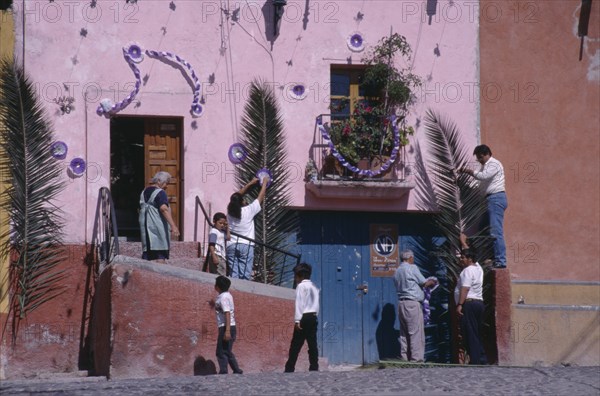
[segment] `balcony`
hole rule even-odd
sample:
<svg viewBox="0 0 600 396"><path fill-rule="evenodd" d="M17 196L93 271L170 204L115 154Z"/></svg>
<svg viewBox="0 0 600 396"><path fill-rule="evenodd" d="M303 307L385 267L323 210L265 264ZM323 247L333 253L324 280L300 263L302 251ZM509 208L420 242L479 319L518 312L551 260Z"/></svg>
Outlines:
<svg viewBox="0 0 600 396"><path fill-rule="evenodd" d="M396 200L402 197L415 187L415 182L407 180L408 172L405 163L406 154L405 147L399 147L391 156L377 155L368 160L359 160L356 166L340 160L342 157L333 144L330 136L331 126L330 121L335 122L345 116L321 114L316 120L313 141L309 154L310 161L307 166L306 189L317 198Z"/></svg>

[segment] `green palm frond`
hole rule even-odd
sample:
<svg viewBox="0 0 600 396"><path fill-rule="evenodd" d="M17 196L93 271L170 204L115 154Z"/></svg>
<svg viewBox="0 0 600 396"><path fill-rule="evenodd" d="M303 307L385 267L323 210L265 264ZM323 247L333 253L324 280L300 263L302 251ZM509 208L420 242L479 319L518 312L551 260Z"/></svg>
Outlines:
<svg viewBox="0 0 600 396"><path fill-rule="evenodd" d="M450 120L429 109L425 117L425 132L429 146L430 160L430 181L433 187L438 213L435 218L436 226L446 241L440 252L441 259L446 263L451 279L455 281L460 273L461 268L455 253L461 249L459 237L461 233L470 234L471 239L476 241L481 240L485 231L478 229L481 217L486 213L486 204L472 178L465 174L456 172L457 169L467 166L472 156L461 141L460 132L455 124ZM488 253L481 250L486 248L485 244L479 243L478 249L480 257L486 257Z"/></svg>
<svg viewBox="0 0 600 396"><path fill-rule="evenodd" d="M248 149L248 157L237 169L236 180L241 187L254 177L258 169L265 168L269 170L273 176L273 180L267 191L262 210L255 223L257 239L266 244L285 250L289 250L288 241L290 233L297 233L298 225L298 219L294 212L288 210L291 200L289 191L290 177L286 154L285 136L283 128L283 122L273 89L264 82L255 80L251 83L249 100L245 107L241 123L241 143ZM256 256L255 263L258 267L258 273L267 274L278 271L282 264L276 254L260 250ZM258 191L254 190L249 193L255 197Z"/></svg>
<svg viewBox="0 0 600 396"><path fill-rule="evenodd" d="M61 240L63 223L60 209L51 203L63 188L60 178L61 168L49 151L54 138L50 124L46 118L41 104L35 94L35 89L20 66L5 60L0 63L0 120L3 125L1 140L3 152L0 165L7 187L2 196L2 207L8 214L10 224L6 226L6 233L2 236L4 243L1 250L3 257L10 257L10 307L13 319L13 343L16 339L19 322L30 313L63 292L63 281L67 273L58 266L64 258L64 250Z"/></svg>

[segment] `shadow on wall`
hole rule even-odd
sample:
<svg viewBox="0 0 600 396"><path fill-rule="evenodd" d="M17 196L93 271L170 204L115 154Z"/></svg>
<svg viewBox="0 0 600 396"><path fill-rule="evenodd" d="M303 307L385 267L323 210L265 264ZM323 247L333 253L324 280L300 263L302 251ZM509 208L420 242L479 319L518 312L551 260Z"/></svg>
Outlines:
<svg viewBox="0 0 600 396"><path fill-rule="evenodd" d="M395 305L388 303L384 305L382 312L381 319L376 330L376 339L378 352L380 360L389 359L395 359L399 357L400 353L399 334L399 330L395 328L396 318Z"/></svg>
<svg viewBox="0 0 600 396"><path fill-rule="evenodd" d="M216 365L212 360L207 360L201 356L197 356L194 362L194 376L201 376L217 374Z"/></svg>

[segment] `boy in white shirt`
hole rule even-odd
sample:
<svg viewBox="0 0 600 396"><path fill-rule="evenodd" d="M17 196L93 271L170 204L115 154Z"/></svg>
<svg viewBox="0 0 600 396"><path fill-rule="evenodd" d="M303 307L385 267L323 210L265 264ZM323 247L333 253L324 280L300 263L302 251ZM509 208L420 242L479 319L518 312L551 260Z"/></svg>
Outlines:
<svg viewBox="0 0 600 396"><path fill-rule="evenodd" d="M211 228L209 235L209 242L208 253L204 265L203 271L217 274L225 276L227 275L227 266L225 241L230 239L228 224L226 214L218 212L213 215L213 221L214 227Z"/></svg>
<svg viewBox="0 0 600 396"><path fill-rule="evenodd" d="M234 314L234 304L232 295L228 292L231 282L226 276L219 276L216 278L215 289L219 294L214 304L216 314L218 329L218 336L216 350L216 355L219 365L219 374L228 374L228 364L236 375L244 373L239 367L236 358L232 351L233 345L236 338L236 326Z"/></svg>
<svg viewBox="0 0 600 396"><path fill-rule="evenodd" d="M319 310L319 291L310 280L312 268L309 264L301 263L294 268L296 286L295 315L295 323L293 335L289 351L289 356L285 366L285 372L294 372L297 359L305 340L308 346L309 364L309 371L318 371L317 318Z"/></svg>

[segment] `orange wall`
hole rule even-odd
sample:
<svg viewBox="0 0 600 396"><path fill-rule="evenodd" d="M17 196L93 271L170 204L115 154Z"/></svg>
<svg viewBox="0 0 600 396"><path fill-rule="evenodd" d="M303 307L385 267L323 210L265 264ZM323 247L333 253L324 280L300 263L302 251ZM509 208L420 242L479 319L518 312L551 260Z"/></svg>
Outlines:
<svg viewBox="0 0 600 396"><path fill-rule="evenodd" d="M588 36L585 41L583 60L579 61L580 39L576 36L581 0L500 2L493 0L481 0L480 11L481 142L490 146L494 154L505 166L509 207L506 213L505 228L508 264L514 277L518 279L599 281L600 197L599 190L600 142L600 3L593 1Z"/></svg>

